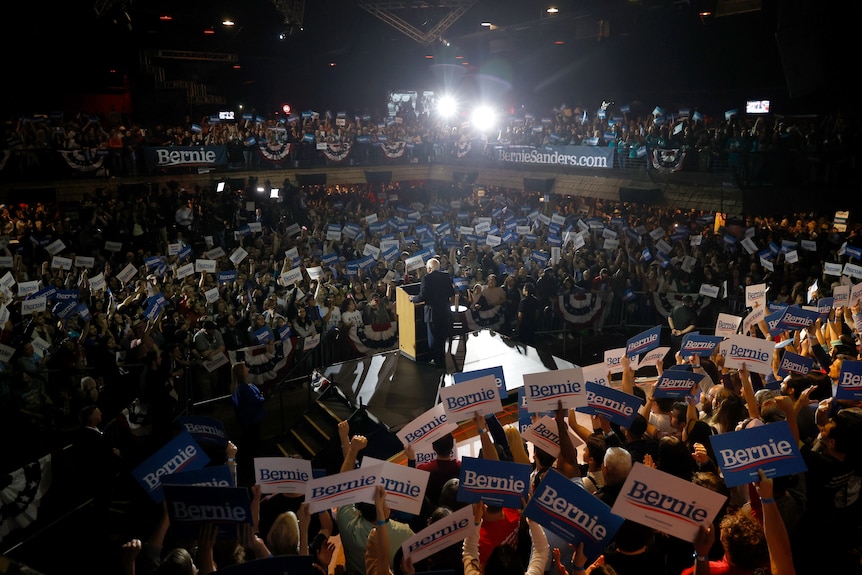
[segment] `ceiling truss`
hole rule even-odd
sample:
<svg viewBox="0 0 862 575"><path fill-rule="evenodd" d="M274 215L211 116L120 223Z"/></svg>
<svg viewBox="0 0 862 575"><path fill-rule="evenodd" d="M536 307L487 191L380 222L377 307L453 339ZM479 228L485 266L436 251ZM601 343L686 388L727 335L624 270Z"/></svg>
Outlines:
<svg viewBox="0 0 862 575"><path fill-rule="evenodd" d="M424 46L428 46L443 36L450 26L472 7L479 0L434 0L430 1L414 0L362 2L359 6L387 24ZM425 31L421 30L402 17L399 12L404 15L427 12L431 9L442 9L448 10L446 14L429 30Z"/></svg>
<svg viewBox="0 0 862 575"><path fill-rule="evenodd" d="M303 26L304 13L305 9L305 0L273 0L273 3L277 9L283 16L285 24L293 27L300 28Z"/></svg>

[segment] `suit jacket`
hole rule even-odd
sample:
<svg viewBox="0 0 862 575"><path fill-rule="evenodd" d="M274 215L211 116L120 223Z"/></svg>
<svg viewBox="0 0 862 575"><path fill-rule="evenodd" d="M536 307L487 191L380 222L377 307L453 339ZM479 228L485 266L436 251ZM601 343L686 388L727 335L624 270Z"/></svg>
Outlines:
<svg viewBox="0 0 862 575"><path fill-rule="evenodd" d="M447 321L451 315L451 298L455 292L451 276L447 272L435 271L422 277L418 299L425 303L424 312L424 321L430 323Z"/></svg>

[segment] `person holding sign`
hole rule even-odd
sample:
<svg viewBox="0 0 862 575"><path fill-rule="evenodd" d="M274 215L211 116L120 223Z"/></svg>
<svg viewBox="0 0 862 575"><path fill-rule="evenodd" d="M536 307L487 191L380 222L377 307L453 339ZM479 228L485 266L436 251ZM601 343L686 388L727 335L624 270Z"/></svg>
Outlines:
<svg viewBox="0 0 862 575"><path fill-rule="evenodd" d="M244 467L252 465L254 459L258 454L260 442L260 430L265 414L265 397L259 388L249 380L249 371L245 362L237 362L231 369L231 397L234 407L235 415L241 431L239 446L239 454Z"/></svg>
<svg viewBox="0 0 862 575"><path fill-rule="evenodd" d="M672 352L676 352L680 349L684 336L696 329L697 313L694 306L694 300L691 295L685 295L682 300L682 304L675 307L668 317L668 324L671 329Z"/></svg>
<svg viewBox="0 0 862 575"><path fill-rule="evenodd" d="M427 275L422 277L419 294L411 297L412 302L424 302L423 317L426 325L431 362L438 367L445 368L445 344L451 332L453 320L451 307L454 303L455 290L451 276L447 273L440 271L440 261L436 258L430 258L426 264Z"/></svg>

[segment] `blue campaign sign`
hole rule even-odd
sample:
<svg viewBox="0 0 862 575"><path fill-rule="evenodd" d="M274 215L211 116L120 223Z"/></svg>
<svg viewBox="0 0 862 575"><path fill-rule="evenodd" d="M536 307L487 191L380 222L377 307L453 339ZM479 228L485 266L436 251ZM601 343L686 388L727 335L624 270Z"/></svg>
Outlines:
<svg viewBox="0 0 862 575"><path fill-rule="evenodd" d="M202 445L209 444L223 448L227 446L228 436L225 427L222 421L213 417L203 416L182 416L177 418L177 422L181 429L190 433L195 440Z"/></svg>
<svg viewBox="0 0 862 575"><path fill-rule="evenodd" d="M779 328L779 324L787 306L785 306L765 316L764 320L766 323L769 330L769 335L774 338L780 336L783 330Z"/></svg>
<svg viewBox="0 0 862 575"><path fill-rule="evenodd" d="M826 320L834 304L834 297L825 297L817 300L817 306L820 316L821 320Z"/></svg>
<svg viewBox="0 0 862 575"><path fill-rule="evenodd" d="M243 523L253 524L250 493L246 487L229 487L173 484L166 483L162 486L172 533L179 537L197 537L202 523L212 522L218 526L218 539L237 539L236 525Z"/></svg>
<svg viewBox="0 0 862 575"><path fill-rule="evenodd" d="M502 398L507 397L508 393L506 388L505 379L502 366L493 367L465 372L457 372L452 374L453 383L456 384L488 375L494 375L498 391L498 395Z"/></svg>
<svg viewBox="0 0 862 575"><path fill-rule="evenodd" d="M229 465L218 465L216 466L210 466L200 469L176 473L166 476L163 481L163 485L167 484L180 485L192 485L222 487L237 487L234 483L233 473Z"/></svg>
<svg viewBox="0 0 862 575"><path fill-rule="evenodd" d="M638 334L628 340L626 346L626 354L629 358L633 358L658 347L660 343L661 325L657 325Z"/></svg>
<svg viewBox="0 0 862 575"><path fill-rule="evenodd" d="M629 428L643 402L639 397L610 387L586 381L585 387L587 396L587 406L575 408L577 411L593 415L601 415L611 422Z"/></svg>
<svg viewBox="0 0 862 575"><path fill-rule="evenodd" d="M835 396L835 400L858 400L862 399L862 361L856 360L843 360L837 384L837 388Z"/></svg>
<svg viewBox="0 0 862 575"><path fill-rule="evenodd" d="M237 270L229 270L225 271L219 271L217 274L217 283L222 284L229 282L235 281L237 277Z"/></svg>
<svg viewBox="0 0 862 575"><path fill-rule="evenodd" d="M574 545L584 541L584 551L590 561L598 557L612 540L624 519L612 513L609 507L596 497L552 468L545 475L523 512L523 516L535 522Z"/></svg>
<svg viewBox="0 0 862 575"><path fill-rule="evenodd" d="M667 369L656 382L656 386L653 392L653 398L660 398L669 397L676 398L683 398L691 393L692 388L698 385L706 374L685 370Z"/></svg>
<svg viewBox="0 0 862 575"><path fill-rule="evenodd" d="M273 335L271 331L265 326L260 328L253 333L258 343L263 344L267 343L273 340Z"/></svg>
<svg viewBox="0 0 862 575"><path fill-rule="evenodd" d="M796 441L786 420L715 435L709 437L717 459L717 463L722 472L728 487L734 487L759 480L758 469L762 469L767 477L773 478L790 475L807 471L807 467L798 449Z"/></svg>
<svg viewBox="0 0 862 575"><path fill-rule="evenodd" d="M792 352L786 351L781 357L778 369L778 374L783 377L791 374L804 375L810 372L813 366L813 358L808 358Z"/></svg>
<svg viewBox="0 0 862 575"><path fill-rule="evenodd" d="M820 317L819 311L807 310L795 305L789 306L784 310L777 327L783 331L793 331L806 328Z"/></svg>
<svg viewBox="0 0 862 575"><path fill-rule="evenodd" d="M156 504L164 501L164 495L161 483L161 478L169 474L203 468L211 461L209 457L188 431L182 431L133 470L132 475Z"/></svg>
<svg viewBox="0 0 862 575"><path fill-rule="evenodd" d="M520 509L522 504L521 499L529 497L531 465L507 461L500 461L471 457L463 457L457 495L457 500L466 503L482 501L489 505Z"/></svg>
<svg viewBox="0 0 862 575"><path fill-rule="evenodd" d="M716 336L702 335L693 333L689 333L682 339L680 352L683 357L688 357L694 355L698 355L702 357L709 357L717 346L722 342L724 338L720 336Z"/></svg>

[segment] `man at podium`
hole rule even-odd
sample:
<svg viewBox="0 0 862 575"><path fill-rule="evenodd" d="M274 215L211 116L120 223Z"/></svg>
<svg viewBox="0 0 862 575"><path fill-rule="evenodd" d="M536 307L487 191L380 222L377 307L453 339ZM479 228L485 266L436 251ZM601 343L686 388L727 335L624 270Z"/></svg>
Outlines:
<svg viewBox="0 0 862 575"><path fill-rule="evenodd" d="M413 302L424 302L423 317L426 325L431 361L438 367L445 368L445 345L451 331L453 322L451 307L455 292L451 276L446 272L440 271L440 261L435 257L429 259L426 263L427 274L422 277L419 294L410 297Z"/></svg>

